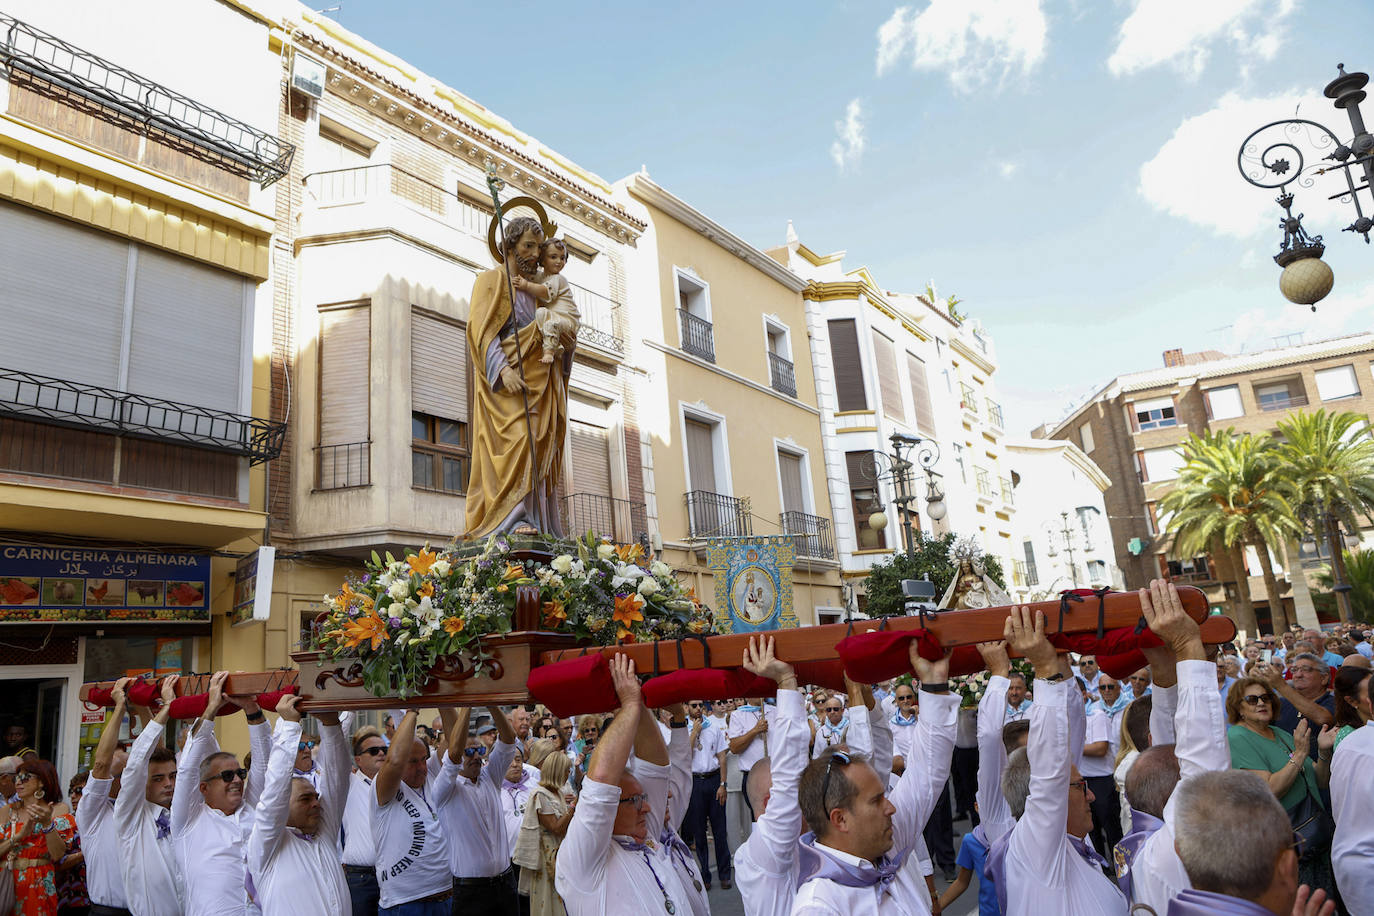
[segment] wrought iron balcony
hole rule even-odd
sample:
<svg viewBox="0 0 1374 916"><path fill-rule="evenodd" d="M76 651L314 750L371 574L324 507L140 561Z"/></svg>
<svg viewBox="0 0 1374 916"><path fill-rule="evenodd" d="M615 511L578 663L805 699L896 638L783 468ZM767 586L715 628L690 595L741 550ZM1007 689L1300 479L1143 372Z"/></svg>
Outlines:
<svg viewBox="0 0 1374 916"><path fill-rule="evenodd" d="M987 470L980 468L975 468L977 493L980 501L990 501L996 496L991 477Z"/></svg>
<svg viewBox="0 0 1374 916"><path fill-rule="evenodd" d="M570 282L574 300L581 315L578 340L620 354L624 352L623 340L615 334L614 314L621 304L610 298Z"/></svg>
<svg viewBox="0 0 1374 916"><path fill-rule="evenodd" d="M678 309L682 350L711 362L715 361L712 323L684 309Z"/></svg>
<svg viewBox="0 0 1374 916"><path fill-rule="evenodd" d="M989 425L999 430L1004 429L1003 411L1000 404L990 399L986 399L986 405Z"/></svg>
<svg viewBox="0 0 1374 916"><path fill-rule="evenodd" d="M1002 502L1008 506L1014 506L1015 502L1013 483L1009 478L1000 478L999 480Z"/></svg>
<svg viewBox="0 0 1374 916"><path fill-rule="evenodd" d="M370 469L370 441L365 441L317 446L315 450L316 458L316 489L321 490L333 490L371 486Z"/></svg>
<svg viewBox="0 0 1374 916"><path fill-rule="evenodd" d="M979 407L977 395L973 388L967 384L960 382L961 408L969 417L976 419L979 415Z"/></svg>
<svg viewBox="0 0 1374 916"><path fill-rule="evenodd" d="M88 430L194 446L249 458L253 465L279 457L286 432L286 423L274 423L258 418L13 370L0 369L0 415Z"/></svg>
<svg viewBox="0 0 1374 916"><path fill-rule="evenodd" d="M691 491L685 494L689 519L689 537L695 539L752 536L752 520L747 500L706 491Z"/></svg>
<svg viewBox="0 0 1374 916"><path fill-rule="evenodd" d="M780 514L780 523L783 533L795 536L798 555L812 558L835 559L835 549L831 522L828 518L820 517L797 511L786 511Z"/></svg>
<svg viewBox="0 0 1374 916"><path fill-rule="evenodd" d="M647 545L649 538L645 503L615 498L606 495L579 492L564 496L561 506L564 529L569 536L580 536L590 531L623 543L635 541Z"/></svg>
<svg viewBox="0 0 1374 916"><path fill-rule="evenodd" d="M792 362L773 352L769 352L770 377L772 389L791 397L795 397L797 393L794 366Z"/></svg>
<svg viewBox="0 0 1374 916"><path fill-rule="evenodd" d="M223 168L256 181L265 187L287 175L295 150L294 146L246 123L222 113L8 15L0 14L0 58L12 75L23 74L118 117L192 147L196 153Z"/></svg>

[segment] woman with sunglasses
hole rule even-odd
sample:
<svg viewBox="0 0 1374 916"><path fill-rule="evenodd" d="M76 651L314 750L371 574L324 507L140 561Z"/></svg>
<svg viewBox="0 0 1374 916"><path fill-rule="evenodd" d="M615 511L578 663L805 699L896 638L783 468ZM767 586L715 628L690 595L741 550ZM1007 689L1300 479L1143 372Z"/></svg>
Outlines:
<svg viewBox="0 0 1374 916"><path fill-rule="evenodd" d="M1307 719L1300 719L1292 734L1274 724L1280 699L1267 680L1259 677L1243 677L1233 685L1227 697L1226 710L1230 726L1227 733L1233 769L1247 770L1263 778L1287 811L1295 827L1301 829L1313 818L1322 819L1325 815L1316 769L1308 753L1313 737ZM1329 832L1317 830L1299 853L1299 883L1327 890L1329 897L1334 893L1334 880L1331 869Z"/></svg>
<svg viewBox="0 0 1374 916"><path fill-rule="evenodd" d="M58 903L54 865L64 857L75 835L74 817L54 809L63 800L54 765L44 760L30 760L20 764L15 780L19 803L19 815L0 828L0 857L13 872L15 902L13 913L17 916L56 916Z"/></svg>

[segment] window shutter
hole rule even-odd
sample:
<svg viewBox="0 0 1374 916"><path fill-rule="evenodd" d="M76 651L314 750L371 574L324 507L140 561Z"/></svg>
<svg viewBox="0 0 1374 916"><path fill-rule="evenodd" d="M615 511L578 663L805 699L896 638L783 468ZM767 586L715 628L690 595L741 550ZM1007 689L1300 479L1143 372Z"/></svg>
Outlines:
<svg viewBox="0 0 1374 916"><path fill-rule="evenodd" d="M800 456L780 450L778 454L779 471L782 488L783 511L805 513L806 509L803 486L802 461Z"/></svg>
<svg viewBox="0 0 1374 916"><path fill-rule="evenodd" d="M717 487L714 466L713 430L711 425L694 419L686 419L686 440L688 455L689 487L694 491L717 492Z"/></svg>
<svg viewBox="0 0 1374 916"><path fill-rule="evenodd" d="M905 422L905 415L893 345L890 339L875 331L872 336L875 356L875 369L879 382L884 416L899 422Z"/></svg>
<svg viewBox="0 0 1374 916"><path fill-rule="evenodd" d="M364 442L370 438L369 396L370 378L370 306L358 306L325 310L320 313L321 327L320 362L320 442L322 446Z"/></svg>
<svg viewBox="0 0 1374 916"><path fill-rule="evenodd" d="M0 367L95 385L118 388L129 242L18 206L0 204L0 315L4 315L4 333L0 335Z"/></svg>
<svg viewBox="0 0 1374 916"><path fill-rule="evenodd" d="M240 276L140 246L137 257L128 377L129 392L232 412L241 412L242 337L245 308L245 280Z"/></svg>
<svg viewBox="0 0 1374 916"><path fill-rule="evenodd" d="M842 411L868 410L865 391L862 364L855 321L850 319L828 321L828 326L837 393L837 410Z"/></svg>
<svg viewBox="0 0 1374 916"><path fill-rule="evenodd" d="M569 422L570 450L572 469L568 491L572 494L590 494L607 497L611 496L611 468L609 454L609 443L606 430L587 423L574 420Z"/></svg>
<svg viewBox="0 0 1374 916"><path fill-rule="evenodd" d="M468 421L468 354L465 329L461 324L412 308L411 341L411 387L413 411L460 422Z"/></svg>
<svg viewBox="0 0 1374 916"><path fill-rule="evenodd" d="M916 425L919 430L928 434L935 434L935 424L925 365L921 359L908 352L907 359L912 399L916 417Z"/></svg>

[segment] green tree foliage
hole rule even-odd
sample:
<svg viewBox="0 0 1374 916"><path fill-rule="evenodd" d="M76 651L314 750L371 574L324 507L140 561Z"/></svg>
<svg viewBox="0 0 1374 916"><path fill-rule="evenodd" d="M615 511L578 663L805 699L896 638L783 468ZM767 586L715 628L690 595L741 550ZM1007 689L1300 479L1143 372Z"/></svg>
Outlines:
<svg viewBox="0 0 1374 916"><path fill-rule="evenodd" d="M1353 613L1356 619L1366 623L1374 622L1374 550L1344 551L1347 583L1352 587L1349 593ZM1331 570L1328 566L1316 577L1319 584L1328 589L1335 585Z"/></svg>
<svg viewBox="0 0 1374 916"><path fill-rule="evenodd" d="M913 554L899 552L883 563L874 566L865 582L867 601L866 612L870 617L896 616L904 614L904 600L901 589L901 580L928 577L935 586L935 593L937 602L950 584L958 568L950 558L950 549L957 537L953 532L936 537L917 531ZM999 560L994 556L985 556L987 575L1000 586L1005 588L1004 573Z"/></svg>

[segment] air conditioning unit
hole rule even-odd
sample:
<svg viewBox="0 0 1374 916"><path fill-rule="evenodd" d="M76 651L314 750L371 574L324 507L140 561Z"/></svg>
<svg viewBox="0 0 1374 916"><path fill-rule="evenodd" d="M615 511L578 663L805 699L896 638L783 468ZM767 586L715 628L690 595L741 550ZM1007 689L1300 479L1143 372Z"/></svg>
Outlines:
<svg viewBox="0 0 1374 916"><path fill-rule="evenodd" d="M291 84L292 89L317 100L323 97L327 69L324 63L296 52L293 60Z"/></svg>

